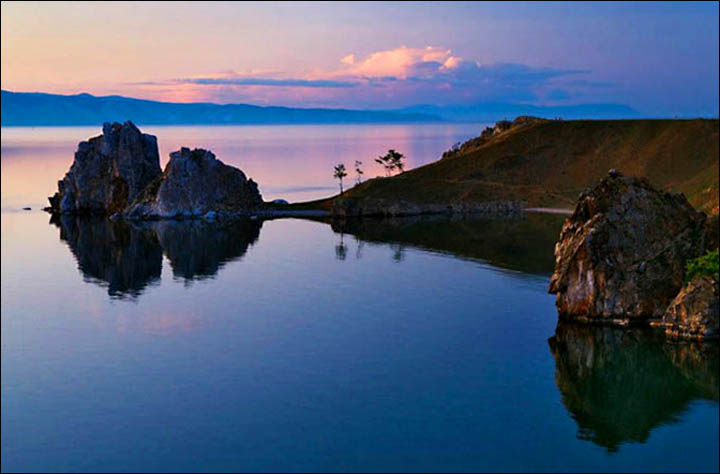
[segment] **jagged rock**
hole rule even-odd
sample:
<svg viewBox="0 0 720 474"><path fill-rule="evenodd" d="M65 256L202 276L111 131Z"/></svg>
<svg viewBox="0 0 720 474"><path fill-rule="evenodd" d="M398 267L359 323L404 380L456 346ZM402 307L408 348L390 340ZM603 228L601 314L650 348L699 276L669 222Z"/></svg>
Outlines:
<svg viewBox="0 0 720 474"><path fill-rule="evenodd" d="M170 154L170 159L162 176L149 185L144 193L125 213L126 217L140 219L144 218L193 217L202 216L214 212L213 216L239 215L249 213L261 207L262 201L257 184L251 179L247 179L243 172L218 160L212 152L202 149L183 148Z"/></svg>
<svg viewBox="0 0 720 474"><path fill-rule="evenodd" d="M556 266L548 292L557 294L556 305L561 319L623 323L662 317L668 305L682 287L686 261L703 253L705 215L695 211L682 194L665 193L655 189L644 179L625 177L615 171L590 191L582 194L573 214L565 223L555 250Z"/></svg>
<svg viewBox="0 0 720 474"><path fill-rule="evenodd" d="M714 278L707 276L697 276L686 285L672 302L668 308L663 318L666 335L672 338L699 339L713 339L719 336L720 305L718 295L718 281Z"/></svg>
<svg viewBox="0 0 720 474"><path fill-rule="evenodd" d="M123 124L106 122L103 126L103 134L79 143L72 166L63 179L58 182L58 192L49 199L51 212L73 214L111 214L122 210L143 192L147 185L161 174L156 136L143 134L132 122L128 121Z"/></svg>

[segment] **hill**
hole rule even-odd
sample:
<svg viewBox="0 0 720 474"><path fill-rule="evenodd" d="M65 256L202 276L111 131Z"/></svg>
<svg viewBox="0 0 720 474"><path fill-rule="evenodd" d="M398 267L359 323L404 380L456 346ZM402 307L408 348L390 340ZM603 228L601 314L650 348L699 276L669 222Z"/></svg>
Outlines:
<svg viewBox="0 0 720 474"><path fill-rule="evenodd" d="M670 120L591 120L561 121L521 117L512 122L501 122L478 137L445 154L442 159L391 178L374 178L347 191L344 196L360 202L364 200L403 201L419 204L481 202L504 200L523 200L530 206L569 208L574 207L578 194L606 175L609 169L614 168L629 176L647 177L652 185L665 190L684 193L695 207L711 214L718 214L718 119Z"/></svg>
<svg viewBox="0 0 720 474"><path fill-rule="evenodd" d="M323 123L377 123L441 121L439 116L427 113L310 108L266 107L243 104L183 103L170 103L115 96L97 97L89 94L65 95L38 93L11 92L2 90L0 105L1 109L0 118L2 126L98 125L107 122L123 122L129 119L142 125L203 124L272 124Z"/></svg>

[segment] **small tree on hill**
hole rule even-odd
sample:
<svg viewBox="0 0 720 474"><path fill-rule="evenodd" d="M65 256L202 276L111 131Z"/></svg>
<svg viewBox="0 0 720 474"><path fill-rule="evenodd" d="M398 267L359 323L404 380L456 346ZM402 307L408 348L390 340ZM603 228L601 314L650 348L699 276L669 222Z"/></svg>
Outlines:
<svg viewBox="0 0 720 474"><path fill-rule="evenodd" d="M385 170L388 177L392 175L392 171L396 169L401 173L404 171L404 162L405 156L391 148L386 155L377 157L375 161L383 166Z"/></svg>
<svg viewBox="0 0 720 474"><path fill-rule="evenodd" d="M388 155L390 155L390 160L393 165L393 168L397 170L401 175L404 171L405 163L404 164L405 157L403 154L396 151L392 149L388 150Z"/></svg>
<svg viewBox="0 0 720 474"><path fill-rule="evenodd" d="M343 186L342 181L347 175L346 169L344 164L341 163L335 166L334 167L334 178L338 179L340 184L340 193L342 196L343 192Z"/></svg>
<svg viewBox="0 0 720 474"><path fill-rule="evenodd" d="M357 176L357 184L360 184L362 181L362 176L364 173L360 167L362 164L362 162L356 159L355 164L355 169Z"/></svg>

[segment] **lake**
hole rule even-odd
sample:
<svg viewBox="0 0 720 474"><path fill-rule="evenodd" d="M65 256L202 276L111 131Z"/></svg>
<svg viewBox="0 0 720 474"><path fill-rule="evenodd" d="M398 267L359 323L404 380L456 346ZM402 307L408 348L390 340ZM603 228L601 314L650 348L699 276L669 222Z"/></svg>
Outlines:
<svg viewBox="0 0 720 474"><path fill-rule="evenodd" d="M38 210L69 166L76 142L99 133L97 128L2 129L1 297L2 471L600 471L718 471L718 344L670 344L654 330L558 325L553 296L546 293L562 216L529 213L517 219L429 217L335 221L299 219L125 223L102 219L54 218ZM158 136L162 157L180 145L205 146L258 181L264 198L310 199L333 194L332 164L371 160L391 147L407 153L411 167L431 161L454 143L474 135L483 125L421 125L213 127L140 127ZM381 172L368 166L367 176Z"/></svg>

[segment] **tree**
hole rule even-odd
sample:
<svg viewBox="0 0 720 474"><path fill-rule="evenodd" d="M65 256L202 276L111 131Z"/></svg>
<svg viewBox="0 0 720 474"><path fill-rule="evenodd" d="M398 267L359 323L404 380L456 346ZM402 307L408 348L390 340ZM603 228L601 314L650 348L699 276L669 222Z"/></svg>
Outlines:
<svg viewBox="0 0 720 474"><path fill-rule="evenodd" d="M405 157L403 154L396 151L391 148L388 152L389 157L390 155L390 160L393 165L393 168L398 170L401 175L404 171L405 163L404 164Z"/></svg>
<svg viewBox="0 0 720 474"><path fill-rule="evenodd" d="M383 166L385 169L387 176L391 176L393 170L397 169L401 174L404 170L404 162L405 156L391 148L386 155L377 157L375 161Z"/></svg>
<svg viewBox="0 0 720 474"><path fill-rule="evenodd" d="M362 175L365 173L361 170L360 166L362 165L362 162L356 159L355 164L355 169L357 176L357 184L360 184L362 181Z"/></svg>
<svg viewBox="0 0 720 474"><path fill-rule="evenodd" d="M347 174L345 166L343 163L337 164L339 165L334 166L334 178L338 179L340 183L340 193L342 196L343 192L343 187L342 182L343 178L347 176Z"/></svg>

